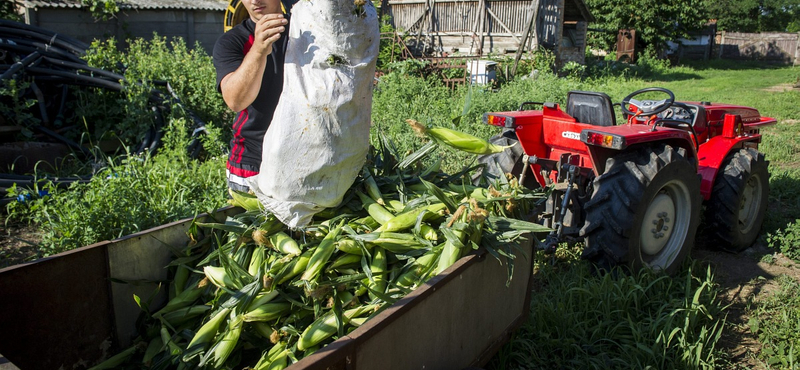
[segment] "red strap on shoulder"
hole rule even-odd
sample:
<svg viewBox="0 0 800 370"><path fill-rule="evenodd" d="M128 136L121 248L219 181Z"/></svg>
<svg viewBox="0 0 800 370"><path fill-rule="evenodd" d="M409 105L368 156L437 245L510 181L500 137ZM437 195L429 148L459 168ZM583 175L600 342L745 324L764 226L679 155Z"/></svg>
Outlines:
<svg viewBox="0 0 800 370"><path fill-rule="evenodd" d="M254 36L250 34L247 43L244 45L243 50L243 54L245 55L248 53L252 46L254 42Z"/></svg>

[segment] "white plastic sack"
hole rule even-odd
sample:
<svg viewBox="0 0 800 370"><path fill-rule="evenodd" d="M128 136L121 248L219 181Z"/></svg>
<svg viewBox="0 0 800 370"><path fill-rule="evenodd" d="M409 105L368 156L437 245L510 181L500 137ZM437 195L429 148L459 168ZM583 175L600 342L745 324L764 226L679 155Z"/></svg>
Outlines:
<svg viewBox="0 0 800 370"><path fill-rule="evenodd" d="M353 0L301 0L293 6L286 55L283 92L263 143L263 156L259 175L250 178L249 185L264 206L289 227L307 226L314 214L325 208L337 206L356 178L365 161L369 148L369 135L373 80L380 39L378 18L374 7L369 0L362 5L354 5Z"/></svg>

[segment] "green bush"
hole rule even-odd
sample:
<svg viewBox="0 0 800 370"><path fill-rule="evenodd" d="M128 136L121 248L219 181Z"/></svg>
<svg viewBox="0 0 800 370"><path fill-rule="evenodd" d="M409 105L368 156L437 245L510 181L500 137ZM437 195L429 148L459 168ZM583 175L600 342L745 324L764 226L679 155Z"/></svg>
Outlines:
<svg viewBox="0 0 800 370"><path fill-rule="evenodd" d="M163 152L153 156L147 153L116 158L107 158L107 164L95 174L89 183L74 183L67 189L59 189L46 182L33 191L13 188L9 195L15 196L33 193L30 202L12 202L7 206L8 220L32 222L40 226L42 241L38 251L40 257L62 252L101 241L116 238L200 213L217 209L225 204L227 184L225 180L224 157L212 157L203 162L189 158L186 149L188 139L185 121L173 120L165 135ZM48 196L41 197L39 190L47 190Z"/></svg>
<svg viewBox="0 0 800 370"><path fill-rule="evenodd" d="M128 50L119 50L113 38L93 43L85 58L90 66L120 73L125 77L125 94L99 89L81 90L76 111L83 121L94 124L92 133L97 140L104 139L103 135L112 135L129 146L140 142L149 129L156 124L152 108L157 105L151 100L154 89L162 92L164 97L171 97L165 85L158 85L157 81L167 82L180 100L180 106L167 101L164 120L180 119L191 120L189 112L196 114L208 127L226 127L233 115L215 89L216 75L211 59L199 45L190 50L182 39L178 38L168 43L166 38L155 35L151 40L140 39L130 40ZM228 141L229 135L220 139ZM195 128L189 125L188 130Z"/></svg>

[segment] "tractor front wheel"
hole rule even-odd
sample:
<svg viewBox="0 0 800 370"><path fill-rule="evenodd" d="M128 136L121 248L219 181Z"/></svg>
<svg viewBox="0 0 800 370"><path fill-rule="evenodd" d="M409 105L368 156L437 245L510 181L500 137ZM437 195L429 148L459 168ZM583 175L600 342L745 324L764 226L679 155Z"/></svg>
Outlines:
<svg viewBox="0 0 800 370"><path fill-rule="evenodd" d="M728 157L723 168L716 178L711 196L706 207L706 221L712 234L721 242L716 244L722 249L733 252L739 252L749 247L757 237L764 219L767 205L769 189L769 182L768 163L763 154L752 148L739 150Z"/></svg>
<svg viewBox="0 0 800 370"><path fill-rule="evenodd" d="M586 203L586 221L580 232L586 242L583 257L606 269L619 265L626 266L634 270L649 268L673 274L693 247L696 231L699 224L701 199L700 192L700 182L695 165L687 158L685 149L663 144L652 148L647 147L620 154L607 160L606 165L607 171L594 180L594 192L590 201Z"/></svg>

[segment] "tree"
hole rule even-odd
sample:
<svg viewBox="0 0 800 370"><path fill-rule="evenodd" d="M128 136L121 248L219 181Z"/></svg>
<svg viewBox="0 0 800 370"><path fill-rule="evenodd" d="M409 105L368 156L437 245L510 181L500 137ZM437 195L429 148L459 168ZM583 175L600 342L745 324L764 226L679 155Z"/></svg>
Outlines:
<svg viewBox="0 0 800 370"><path fill-rule="evenodd" d="M718 19L718 29L722 30L740 32L800 32L800 0L707 0L709 13L712 18Z"/></svg>
<svg viewBox="0 0 800 370"><path fill-rule="evenodd" d="M17 12L21 4L19 0L12 0L10 1L4 1L0 2L0 19L4 19L16 21L22 21L22 16Z"/></svg>
<svg viewBox="0 0 800 370"><path fill-rule="evenodd" d="M606 50L613 50L616 42L617 31L621 29L636 29L637 37L651 51L658 51L662 50L667 41L689 36L691 32L702 29L709 19L706 11L705 0L674 0L670 1L650 0L587 0L586 3L597 21L590 27L604 30L604 32L593 31L590 37L590 42L596 47Z"/></svg>

